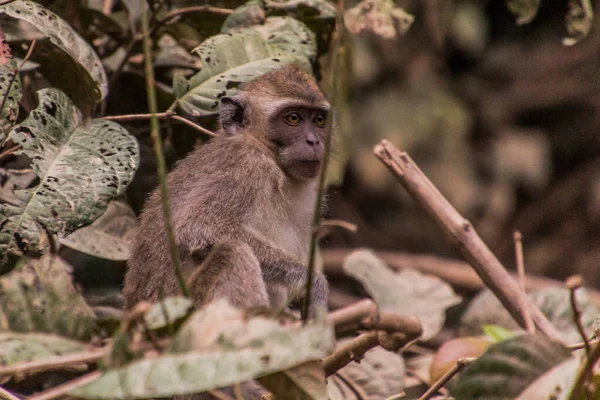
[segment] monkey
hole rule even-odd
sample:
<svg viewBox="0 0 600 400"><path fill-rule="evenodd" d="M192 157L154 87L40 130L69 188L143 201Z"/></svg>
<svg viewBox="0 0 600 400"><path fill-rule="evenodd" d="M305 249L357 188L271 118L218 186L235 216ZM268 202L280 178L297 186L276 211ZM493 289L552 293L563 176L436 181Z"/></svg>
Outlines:
<svg viewBox="0 0 600 400"><path fill-rule="evenodd" d="M318 194L318 179L324 160L324 142L331 131L328 119L332 108L314 78L295 65L289 64L245 84L236 95L221 97L220 127L215 137L195 149L169 172L167 182L172 215L172 225L183 269L195 306L200 307L216 297L225 297L234 305L244 309L258 306L285 307L291 299L302 300L309 273L306 266L316 198ZM139 231L134 241L123 288L124 305L127 310L140 301L157 301L159 296L178 295L179 287L173 265L164 223L160 193L157 188L148 199L140 215ZM327 306L328 284L323 272L315 272L312 284L310 315Z"/></svg>

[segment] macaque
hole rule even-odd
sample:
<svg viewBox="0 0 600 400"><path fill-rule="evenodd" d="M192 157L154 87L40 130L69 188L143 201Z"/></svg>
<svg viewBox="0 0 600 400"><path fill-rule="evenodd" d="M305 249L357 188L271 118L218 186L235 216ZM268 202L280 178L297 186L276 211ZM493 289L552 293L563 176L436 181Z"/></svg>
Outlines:
<svg viewBox="0 0 600 400"><path fill-rule="evenodd" d="M173 227L184 273L194 302L199 307L217 297L225 297L234 305L244 309L257 306L284 307L292 300L301 298L304 294L307 278L308 247L318 186L318 178L324 159L324 142L330 133L329 123L330 105L313 78L294 65L288 65L246 84L237 95L221 98L220 129L215 138L197 148L167 175ZM180 291L173 265L164 223L160 193L156 189L148 200L141 214L140 228L134 243L124 286L125 307L129 309L140 301L156 301L161 296L177 295ZM327 306L328 284L323 274L317 271L313 278L310 313Z"/></svg>

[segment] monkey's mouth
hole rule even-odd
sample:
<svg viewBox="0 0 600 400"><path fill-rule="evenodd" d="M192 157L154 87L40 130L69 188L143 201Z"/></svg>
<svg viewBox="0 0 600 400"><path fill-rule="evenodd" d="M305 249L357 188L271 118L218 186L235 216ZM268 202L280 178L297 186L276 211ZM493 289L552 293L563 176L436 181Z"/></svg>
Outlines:
<svg viewBox="0 0 600 400"><path fill-rule="evenodd" d="M319 173L321 165L320 160L295 160L290 167L291 171L290 172L294 175L303 178L312 178L316 177Z"/></svg>

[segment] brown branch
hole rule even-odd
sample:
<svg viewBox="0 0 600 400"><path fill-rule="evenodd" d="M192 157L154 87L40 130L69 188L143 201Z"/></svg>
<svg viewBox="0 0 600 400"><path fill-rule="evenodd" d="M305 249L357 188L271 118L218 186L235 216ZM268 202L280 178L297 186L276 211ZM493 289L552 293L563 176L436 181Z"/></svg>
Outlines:
<svg viewBox="0 0 600 400"><path fill-rule="evenodd" d="M13 375L17 374L21 375L62 369L73 365L95 363L107 353L107 347L87 352L63 355L47 359L25 362L7 366L0 367L0 376Z"/></svg>
<svg viewBox="0 0 600 400"><path fill-rule="evenodd" d="M398 271L410 268L417 270L423 273L433 275L449 283L453 286L472 292L476 292L485 288L485 284L469 264L465 262L457 260L428 255L386 251L376 251L377 256L387 263L393 269ZM325 271L328 276L345 276L342 266L346 256L356 249L344 248L337 248L329 249L325 248L320 251L323 258ZM526 291L534 291L549 287L555 287L564 286L564 282L539 276L527 275ZM586 288L591 299L596 303L600 303L600 292L591 288ZM511 273L512 279L518 279L517 275Z"/></svg>
<svg viewBox="0 0 600 400"><path fill-rule="evenodd" d="M466 366L474 360L474 358L460 358L456 363L453 368L448 371L418 399L421 400L428 400L439 390L455 375L459 372Z"/></svg>
<svg viewBox="0 0 600 400"><path fill-rule="evenodd" d="M570 345L565 346L568 350L573 351L574 351L586 348L586 344L591 346L596 344L600 341L597 339L593 340L589 340L591 341L577 343Z"/></svg>
<svg viewBox="0 0 600 400"><path fill-rule="evenodd" d="M488 248L473 228L469 221L462 217L443 196L406 153L398 151L390 142L384 140L374 148L374 152L384 163L413 197L436 223L441 227L486 284L492 291L521 327L526 327L526 319L522 304L529 304L532 319L539 330L552 339L562 342L561 336L539 309L529 302L525 294L499 261Z"/></svg>
<svg viewBox="0 0 600 400"><path fill-rule="evenodd" d="M515 231L513 235L513 239L515 244L515 255L517 268L517 272L518 282L523 293L526 293L526 278L525 271L523 250L522 235L519 231ZM536 330L535 326L531 318L529 307L527 307L527 302L523 302L521 306L524 312L525 323L526 327L526 332L529 334L535 334ZM521 299L526 299L526 296Z"/></svg>
<svg viewBox="0 0 600 400"><path fill-rule="evenodd" d="M371 349L379 345L379 332L373 332L365 333L345 343L333 353L324 359L322 363L326 376L329 377L337 371L353 361L359 361L363 358L365 353Z"/></svg>
<svg viewBox="0 0 600 400"><path fill-rule="evenodd" d="M371 299L366 299L328 314L328 322L334 325L336 332L352 330L372 330L345 343L332 354L323 360L323 366L328 377L352 361L359 361L367 351L379 345L388 351L396 351L419 337L422 333L422 327L417 318L404 316L393 313L379 313L377 307Z"/></svg>
<svg viewBox="0 0 600 400"><path fill-rule="evenodd" d="M365 390L361 385L356 382L344 371L336 371L336 377L343 381L354 394L357 400L369 400L370 398L369 394Z"/></svg>
<svg viewBox="0 0 600 400"><path fill-rule="evenodd" d="M0 398L7 400L22 400L7 390L1 387L0 388Z"/></svg>
<svg viewBox="0 0 600 400"><path fill-rule="evenodd" d="M380 313L375 303L369 299L364 299L349 306L332 312L328 314L328 322L333 325L337 334L353 331L362 330L377 330L405 334L410 341L418 338L422 333L422 328L421 324L417 318L394 313L384 312Z"/></svg>
<svg viewBox="0 0 600 400"><path fill-rule="evenodd" d="M189 126L198 131L208 136L215 137L215 133L189 120L177 115L174 111L161 112L153 115L162 120L174 120L182 123ZM152 118L153 114L131 114L127 115L106 116L99 119L108 120L124 122L130 121L143 120L149 120Z"/></svg>
<svg viewBox="0 0 600 400"><path fill-rule="evenodd" d="M16 145L8 149L1 153L0 154L0 160L1 160L7 157L13 153L21 149L21 145Z"/></svg>
<svg viewBox="0 0 600 400"><path fill-rule="evenodd" d="M171 12L167 14L163 17L157 20L156 24L150 32L153 33L162 25L179 16L189 13L200 12L204 12L228 16L232 14L234 10L223 8L215 7L208 5L201 5L199 6L194 6L182 8Z"/></svg>
<svg viewBox="0 0 600 400"><path fill-rule="evenodd" d="M586 384L592 377L593 368L596 364L600 358L600 342L597 342L592 350L590 355L587 358L584 367L581 369L574 386L568 399L569 400L577 400L581 399L583 390L585 390Z"/></svg>
<svg viewBox="0 0 600 400"><path fill-rule="evenodd" d="M565 284L570 292L570 302L573 314L573 319L576 326L582 338L587 357L590 357L591 350L589 342L583 326L581 320L582 313L578 306L575 294L577 289L583 287L584 283L583 278L578 275L573 275L566 280Z"/></svg>
<svg viewBox="0 0 600 400"><path fill-rule="evenodd" d="M323 220L321 223L321 227L339 227L353 233L356 233L358 229L357 225L346 221L334 219L326 219L328 220Z"/></svg>

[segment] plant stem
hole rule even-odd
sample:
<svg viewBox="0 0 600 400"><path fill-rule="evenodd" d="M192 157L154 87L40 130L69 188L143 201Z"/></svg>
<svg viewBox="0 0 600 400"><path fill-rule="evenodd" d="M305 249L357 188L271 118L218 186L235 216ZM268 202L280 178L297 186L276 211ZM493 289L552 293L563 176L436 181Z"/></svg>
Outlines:
<svg viewBox="0 0 600 400"><path fill-rule="evenodd" d="M144 6L144 1L140 0L143 8L142 17L142 30L144 38L143 43L148 104L149 110L152 115L150 119L151 125L151 131L157 163L158 177L163 209L164 225L167 234L171 252L171 256L181 291L183 295L189 297L189 291L186 284L182 269L174 232L172 227L171 216L166 179L166 165L163 148L162 141L160 134L159 120L156 115L158 109L155 89L154 84L155 82L152 61L152 42L149 32L148 11Z"/></svg>
<svg viewBox="0 0 600 400"><path fill-rule="evenodd" d="M308 269L308 276L306 286L305 296L302 311L302 316L304 324L308 323L312 288L315 266L316 253L318 241L321 216L321 211L323 203L323 196L326 184L327 169L329 161L333 123L333 115L328 118L328 134L325 139L324 148L324 156L322 168L320 172L318 189L313 218L312 228L309 248ZM339 35L335 42L334 47L333 60L330 72L331 76L332 88L331 104L335 104L335 73L337 66L337 61L341 46L341 41ZM338 34L343 28L340 13L338 12L336 24Z"/></svg>

